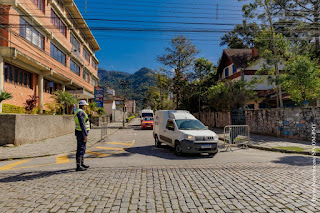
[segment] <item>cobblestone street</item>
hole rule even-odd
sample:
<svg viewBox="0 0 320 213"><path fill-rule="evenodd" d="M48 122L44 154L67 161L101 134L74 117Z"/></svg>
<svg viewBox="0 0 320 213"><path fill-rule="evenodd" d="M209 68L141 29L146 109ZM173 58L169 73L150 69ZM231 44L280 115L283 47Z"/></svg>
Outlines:
<svg viewBox="0 0 320 213"><path fill-rule="evenodd" d="M233 152L220 152L213 158L197 156L176 157L170 148L154 148L151 131L141 131L136 128L129 128L120 130L107 139L111 141L136 140L132 147L107 157L100 157L86 160L91 166L87 172L74 172L74 162L40 167L35 167L28 169L19 168L12 170L0 171L0 212L320 212L320 206L312 206L313 188L313 177L312 158L307 156L276 153L250 149L240 149ZM34 159L34 164L38 164L49 159L43 158ZM320 177L319 169L316 177Z"/></svg>
<svg viewBox="0 0 320 213"><path fill-rule="evenodd" d="M285 166L270 164L259 165L260 164L245 164L211 165L177 166L140 167L130 168L105 168L93 169L85 173L77 173L72 170L47 171L1 174L1 197L0 206L1 212L120 212L260 212L320 212L320 206L312 207L312 172L309 167Z"/></svg>

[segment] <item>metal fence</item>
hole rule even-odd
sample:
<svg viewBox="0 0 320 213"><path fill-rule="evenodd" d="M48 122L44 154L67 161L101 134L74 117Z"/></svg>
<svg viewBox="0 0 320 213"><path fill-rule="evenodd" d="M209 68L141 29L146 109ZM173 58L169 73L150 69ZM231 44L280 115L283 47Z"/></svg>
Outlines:
<svg viewBox="0 0 320 213"><path fill-rule="evenodd" d="M95 127L101 129L101 140L105 138L107 136L108 122L103 122L99 127Z"/></svg>
<svg viewBox="0 0 320 213"><path fill-rule="evenodd" d="M243 147L248 147L248 145L250 142L250 130L248 125L229 125L224 127L224 144L226 148L227 151L229 147L232 152L231 146L234 145L238 146L240 145Z"/></svg>

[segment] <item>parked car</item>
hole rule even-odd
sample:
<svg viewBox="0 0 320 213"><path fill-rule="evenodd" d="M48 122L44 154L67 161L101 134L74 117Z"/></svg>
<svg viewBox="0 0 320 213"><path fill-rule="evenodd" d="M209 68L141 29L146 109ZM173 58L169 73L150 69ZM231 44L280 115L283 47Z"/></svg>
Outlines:
<svg viewBox="0 0 320 213"><path fill-rule="evenodd" d="M144 117L142 122L141 123L141 128L144 129L153 129L154 118L152 117Z"/></svg>
<svg viewBox="0 0 320 213"><path fill-rule="evenodd" d="M149 109L143 109L141 112L140 116L141 120L142 123L144 117L154 117L154 115L153 110Z"/></svg>
<svg viewBox="0 0 320 213"><path fill-rule="evenodd" d="M191 114L187 111L177 110L163 110L155 112L155 116L153 134L155 141L155 146L160 147L162 143L166 144L174 148L175 154L179 156L185 153L208 153L209 156L212 156L218 152L218 148L219 140L217 134L210 130L198 120Z"/></svg>

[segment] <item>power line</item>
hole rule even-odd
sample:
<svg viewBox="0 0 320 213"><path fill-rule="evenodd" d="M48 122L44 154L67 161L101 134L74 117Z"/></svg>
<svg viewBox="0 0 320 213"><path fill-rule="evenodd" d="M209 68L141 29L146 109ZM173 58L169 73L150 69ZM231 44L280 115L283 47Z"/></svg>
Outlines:
<svg viewBox="0 0 320 213"><path fill-rule="evenodd" d="M181 5L181 3L168 2L160 1L146 1L136 0L133 2L140 3L153 3L157 4L174 5ZM189 5L197 5L200 6L198 5L207 6L216 6L216 3L201 3L203 4L199 3L194 3L194 2L191 4L189 2ZM223 4L223 6L232 7L234 7L234 5L227 5ZM81 3L83 3L83 1L80 1L76 0L76 2ZM109 3L104 3L107 4Z"/></svg>
<svg viewBox="0 0 320 213"><path fill-rule="evenodd" d="M170 6L156 5L136 4L132 4L124 3L126 4L115 2L117 3L113 2L110 4L109 4L105 2L95 2L94 5L110 5L121 6L138 7L145 7L150 8L148 7L155 8L161 8L178 9L182 9L199 10L210 11L214 11L217 9L213 8L207 8L209 5L204 5L207 6L205 9L204 7L188 7L182 6L176 7ZM243 10L227 9L222 9L222 8L218 10L229 11L234 11L238 12ZM94 7L89 7L92 8L96 8ZM217 6L215 5L214 5L215 7Z"/></svg>

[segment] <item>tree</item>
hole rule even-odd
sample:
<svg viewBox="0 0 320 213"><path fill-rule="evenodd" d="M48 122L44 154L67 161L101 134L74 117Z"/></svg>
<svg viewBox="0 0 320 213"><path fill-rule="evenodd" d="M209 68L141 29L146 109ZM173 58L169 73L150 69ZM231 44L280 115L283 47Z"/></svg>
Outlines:
<svg viewBox="0 0 320 213"><path fill-rule="evenodd" d="M86 109L90 112L87 114L93 114L93 112L97 112L98 110L97 103L95 102L91 102L90 104L89 102L89 107Z"/></svg>
<svg viewBox="0 0 320 213"><path fill-rule="evenodd" d="M279 74L278 59L279 58L276 43L276 35L274 27L274 21L277 15L282 11L275 2L275 0L255 0L249 4L245 4L243 7L244 16L247 18L256 18L260 19L264 23L262 28L268 28L259 35L264 36L269 35L269 39L264 42L264 46L260 47L259 52L262 48L266 53L265 55L269 55L271 60L269 60L274 67L275 73L277 78L279 78ZM280 84L276 82L277 86L278 106L283 107L282 92ZM262 38L266 39L266 37ZM243 1L245 0L238 0Z"/></svg>
<svg viewBox="0 0 320 213"><path fill-rule="evenodd" d="M0 103L5 100L8 100L12 98L12 95L9 93L4 91L0 91Z"/></svg>
<svg viewBox="0 0 320 213"><path fill-rule="evenodd" d="M144 107L151 107L151 109L155 111L159 109L160 109L160 98L161 100L159 89L155 86L151 87L150 87L147 92L146 99L146 106Z"/></svg>
<svg viewBox="0 0 320 213"><path fill-rule="evenodd" d="M155 75L157 87L158 87L160 95L160 102L159 109L164 109L165 101L165 99L167 99L169 95L172 82L168 75L168 71L163 68L160 68Z"/></svg>
<svg viewBox="0 0 320 213"><path fill-rule="evenodd" d="M285 67L286 74L281 76L283 88L290 94L290 98L299 105L302 105L303 103L310 102L317 100L320 96L320 71L317 65L317 60L311 60L309 57L296 55L290 58L286 63L286 69Z"/></svg>
<svg viewBox="0 0 320 213"><path fill-rule="evenodd" d="M319 34L320 18L320 2L316 0L278 0L273 3L280 9L282 17L279 21L278 25L282 26L284 32L287 32L288 36L293 37L293 42L300 46L300 50L304 52L306 48L309 52L310 56L314 58L320 58L320 43L319 39L320 33Z"/></svg>
<svg viewBox="0 0 320 213"><path fill-rule="evenodd" d="M207 59L203 58L200 58L196 60L194 67L194 75L196 79L198 79L198 101L199 106L198 108L199 116L200 118L201 110L201 100L203 85L204 77L208 76L214 69L214 66L212 62Z"/></svg>
<svg viewBox="0 0 320 213"><path fill-rule="evenodd" d="M2 101L11 99L12 97L12 95L11 94L4 91L0 91L0 105L2 104ZM2 107L0 106L0 113L2 113Z"/></svg>
<svg viewBox="0 0 320 213"><path fill-rule="evenodd" d="M252 90L254 85L250 82L242 81L230 81L222 82L224 81L220 81L215 85L211 87L210 87L207 93L210 102L216 111L230 111L234 109L238 109L244 106L247 101L250 100L254 99L255 96L256 98L256 92Z"/></svg>
<svg viewBox="0 0 320 213"><path fill-rule="evenodd" d="M275 76L275 78L269 78L271 85L276 85L277 99L278 107L283 107L282 92L281 85L279 80L280 78L279 65L285 62L287 58L289 53L290 45L285 37L281 34L277 34L273 32L269 29L265 30L261 30L258 34L254 41L259 50L259 56L265 60L265 62L262 67L257 74L261 74L261 73Z"/></svg>
<svg viewBox="0 0 320 213"><path fill-rule="evenodd" d="M242 24L240 24L236 25L234 29L223 36L221 37L221 41L220 45L222 46L224 45L228 45L228 48L233 49L237 49L250 48L254 46L253 40L255 35L257 34L260 29L258 25L255 23L248 23L245 19Z"/></svg>
<svg viewBox="0 0 320 213"><path fill-rule="evenodd" d="M61 114L65 114L66 108L67 110L69 106L73 106L71 105L77 104L78 100L72 94L65 91L63 91L59 90L55 92L55 96L52 96L52 97L57 103L61 104L61 106L60 110Z"/></svg>
<svg viewBox="0 0 320 213"><path fill-rule="evenodd" d="M176 108L178 109L180 105L182 95L187 83L187 79L186 72L188 72L195 59L195 55L199 53L195 45L193 45L191 41L182 35L180 35L172 39L171 43L171 47L166 48L167 54L157 57L158 61L174 70L174 76L172 80L173 81L172 90L175 96L176 102Z"/></svg>

